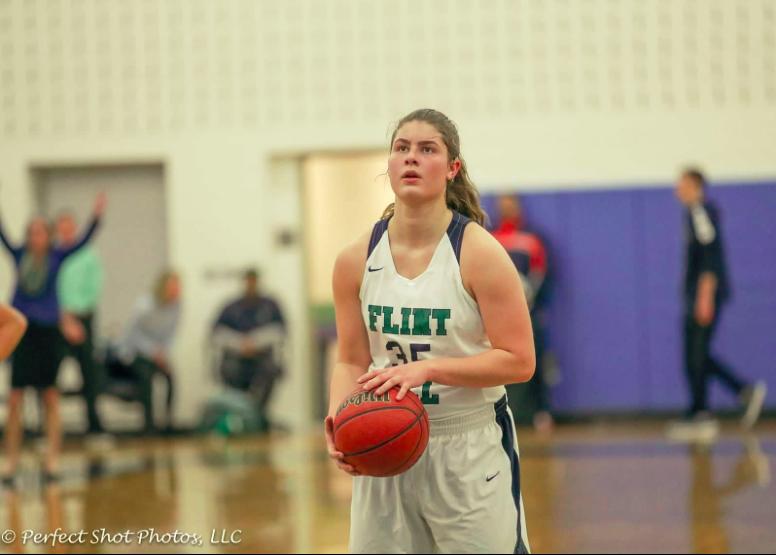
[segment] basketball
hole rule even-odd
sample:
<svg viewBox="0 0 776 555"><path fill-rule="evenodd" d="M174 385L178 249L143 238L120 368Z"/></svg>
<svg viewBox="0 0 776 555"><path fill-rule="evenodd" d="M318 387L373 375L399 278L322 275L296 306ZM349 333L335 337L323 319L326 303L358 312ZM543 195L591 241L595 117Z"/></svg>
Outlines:
<svg viewBox="0 0 776 555"><path fill-rule="evenodd" d="M344 462L353 466L355 470L363 475L375 477L386 477L395 476L407 471L419 460L427 447L429 436L429 420L424 407L416 395L409 391L401 401L395 400L399 390L395 388L382 395L377 395L375 391L356 390L347 396L339 408L334 421L334 437L336 449L345 455Z"/></svg>

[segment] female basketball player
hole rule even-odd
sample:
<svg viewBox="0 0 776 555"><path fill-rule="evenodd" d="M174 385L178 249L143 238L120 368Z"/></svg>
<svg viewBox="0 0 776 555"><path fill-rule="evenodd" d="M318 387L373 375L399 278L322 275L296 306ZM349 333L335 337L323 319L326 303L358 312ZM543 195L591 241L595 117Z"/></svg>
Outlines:
<svg viewBox="0 0 776 555"><path fill-rule="evenodd" d="M59 411L59 396L56 386L56 377L64 355L63 339L60 330L60 313L56 287L58 274L65 259L85 245L91 238L105 209L106 200L103 194L96 199L93 224L80 242L69 249L53 248L50 243L49 227L43 218L34 218L28 227L26 244L20 247L12 247L0 228L0 240L13 257L17 272L17 286L12 305L28 319L28 327L12 359L11 391L8 414L5 430L5 439L7 460L3 482L7 486L13 485L22 437L22 405L24 389L30 387L42 392L46 411L46 423L48 446L45 474L48 480L56 480L58 471L59 448L61 441L61 419Z"/></svg>
<svg viewBox="0 0 776 555"><path fill-rule="evenodd" d="M529 553L520 493L519 464L514 423L507 407L504 384L529 381L535 366L530 318L517 271L504 250L482 226L485 217L465 165L455 124L435 110L417 110L401 120L392 138L388 173L396 199L372 230L342 252L336 261L333 282L340 350L331 385L330 410L326 430L329 454L341 469L357 477L355 469L343 462L333 443L333 417L342 399L359 386L382 393L391 388L400 388L399 398L411 389L424 404L430 418L430 439L426 453L410 471L392 478L356 477L354 481L350 547L352 553Z"/></svg>
<svg viewBox="0 0 776 555"><path fill-rule="evenodd" d="M11 354L18 344L27 329L27 321L24 316L14 309L4 304L0 303L0 362L4 361Z"/></svg>

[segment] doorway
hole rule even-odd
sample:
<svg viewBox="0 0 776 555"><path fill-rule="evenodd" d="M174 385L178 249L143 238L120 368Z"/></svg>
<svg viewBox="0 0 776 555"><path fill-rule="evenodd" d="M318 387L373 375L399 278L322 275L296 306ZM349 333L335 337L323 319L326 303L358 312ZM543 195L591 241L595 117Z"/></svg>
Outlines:
<svg viewBox="0 0 776 555"><path fill-rule="evenodd" d="M306 157L303 161L304 207L307 284L313 319L315 353L313 366L315 374L315 417L322 420L328 412L328 395L330 378L336 355L337 345L333 295L331 284L335 260L340 251L372 228L394 197L387 175L387 152L382 152L344 154L319 154Z"/></svg>

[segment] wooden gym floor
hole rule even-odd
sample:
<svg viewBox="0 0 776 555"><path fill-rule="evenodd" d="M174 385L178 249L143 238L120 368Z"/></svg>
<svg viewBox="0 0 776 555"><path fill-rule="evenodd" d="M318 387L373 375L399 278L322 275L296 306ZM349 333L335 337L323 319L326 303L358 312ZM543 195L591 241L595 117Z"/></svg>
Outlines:
<svg viewBox="0 0 776 555"><path fill-rule="evenodd" d="M0 552L55 553L209 553L297 552L334 553L348 549L350 479L328 463L320 434L303 437L277 437L224 442L210 439L125 440L107 452L91 451L76 443L70 444L63 462L64 477L61 485L46 487L40 483L38 454L27 452L17 490L0 492ZM540 439L527 429L520 430L524 497L530 540L534 553L667 552L694 553L776 553L776 488L770 474L776 463L776 423L763 423L750 435L739 435L730 424L715 445L695 446L670 444L663 439L663 425L579 425L561 429L549 440ZM26 533L47 534L59 529L71 535L77 545L23 542ZM152 529L165 544L138 544L139 534ZM130 543L99 543L103 529L113 540ZM178 531L187 544L175 544L171 534ZM203 546L190 544L195 539L181 534L200 535Z"/></svg>

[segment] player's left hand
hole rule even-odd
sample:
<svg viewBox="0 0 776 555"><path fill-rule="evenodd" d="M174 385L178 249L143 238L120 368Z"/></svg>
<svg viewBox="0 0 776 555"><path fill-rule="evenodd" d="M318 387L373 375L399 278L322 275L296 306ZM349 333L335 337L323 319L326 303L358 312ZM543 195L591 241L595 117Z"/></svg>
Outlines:
<svg viewBox="0 0 776 555"><path fill-rule="evenodd" d="M389 368L372 370L359 378L358 383L367 391L377 388L376 394L381 395L395 387L399 387L400 390L396 397L397 401L403 399L406 394L410 389L421 386L429 381L429 370L428 361L419 361L408 364Z"/></svg>

